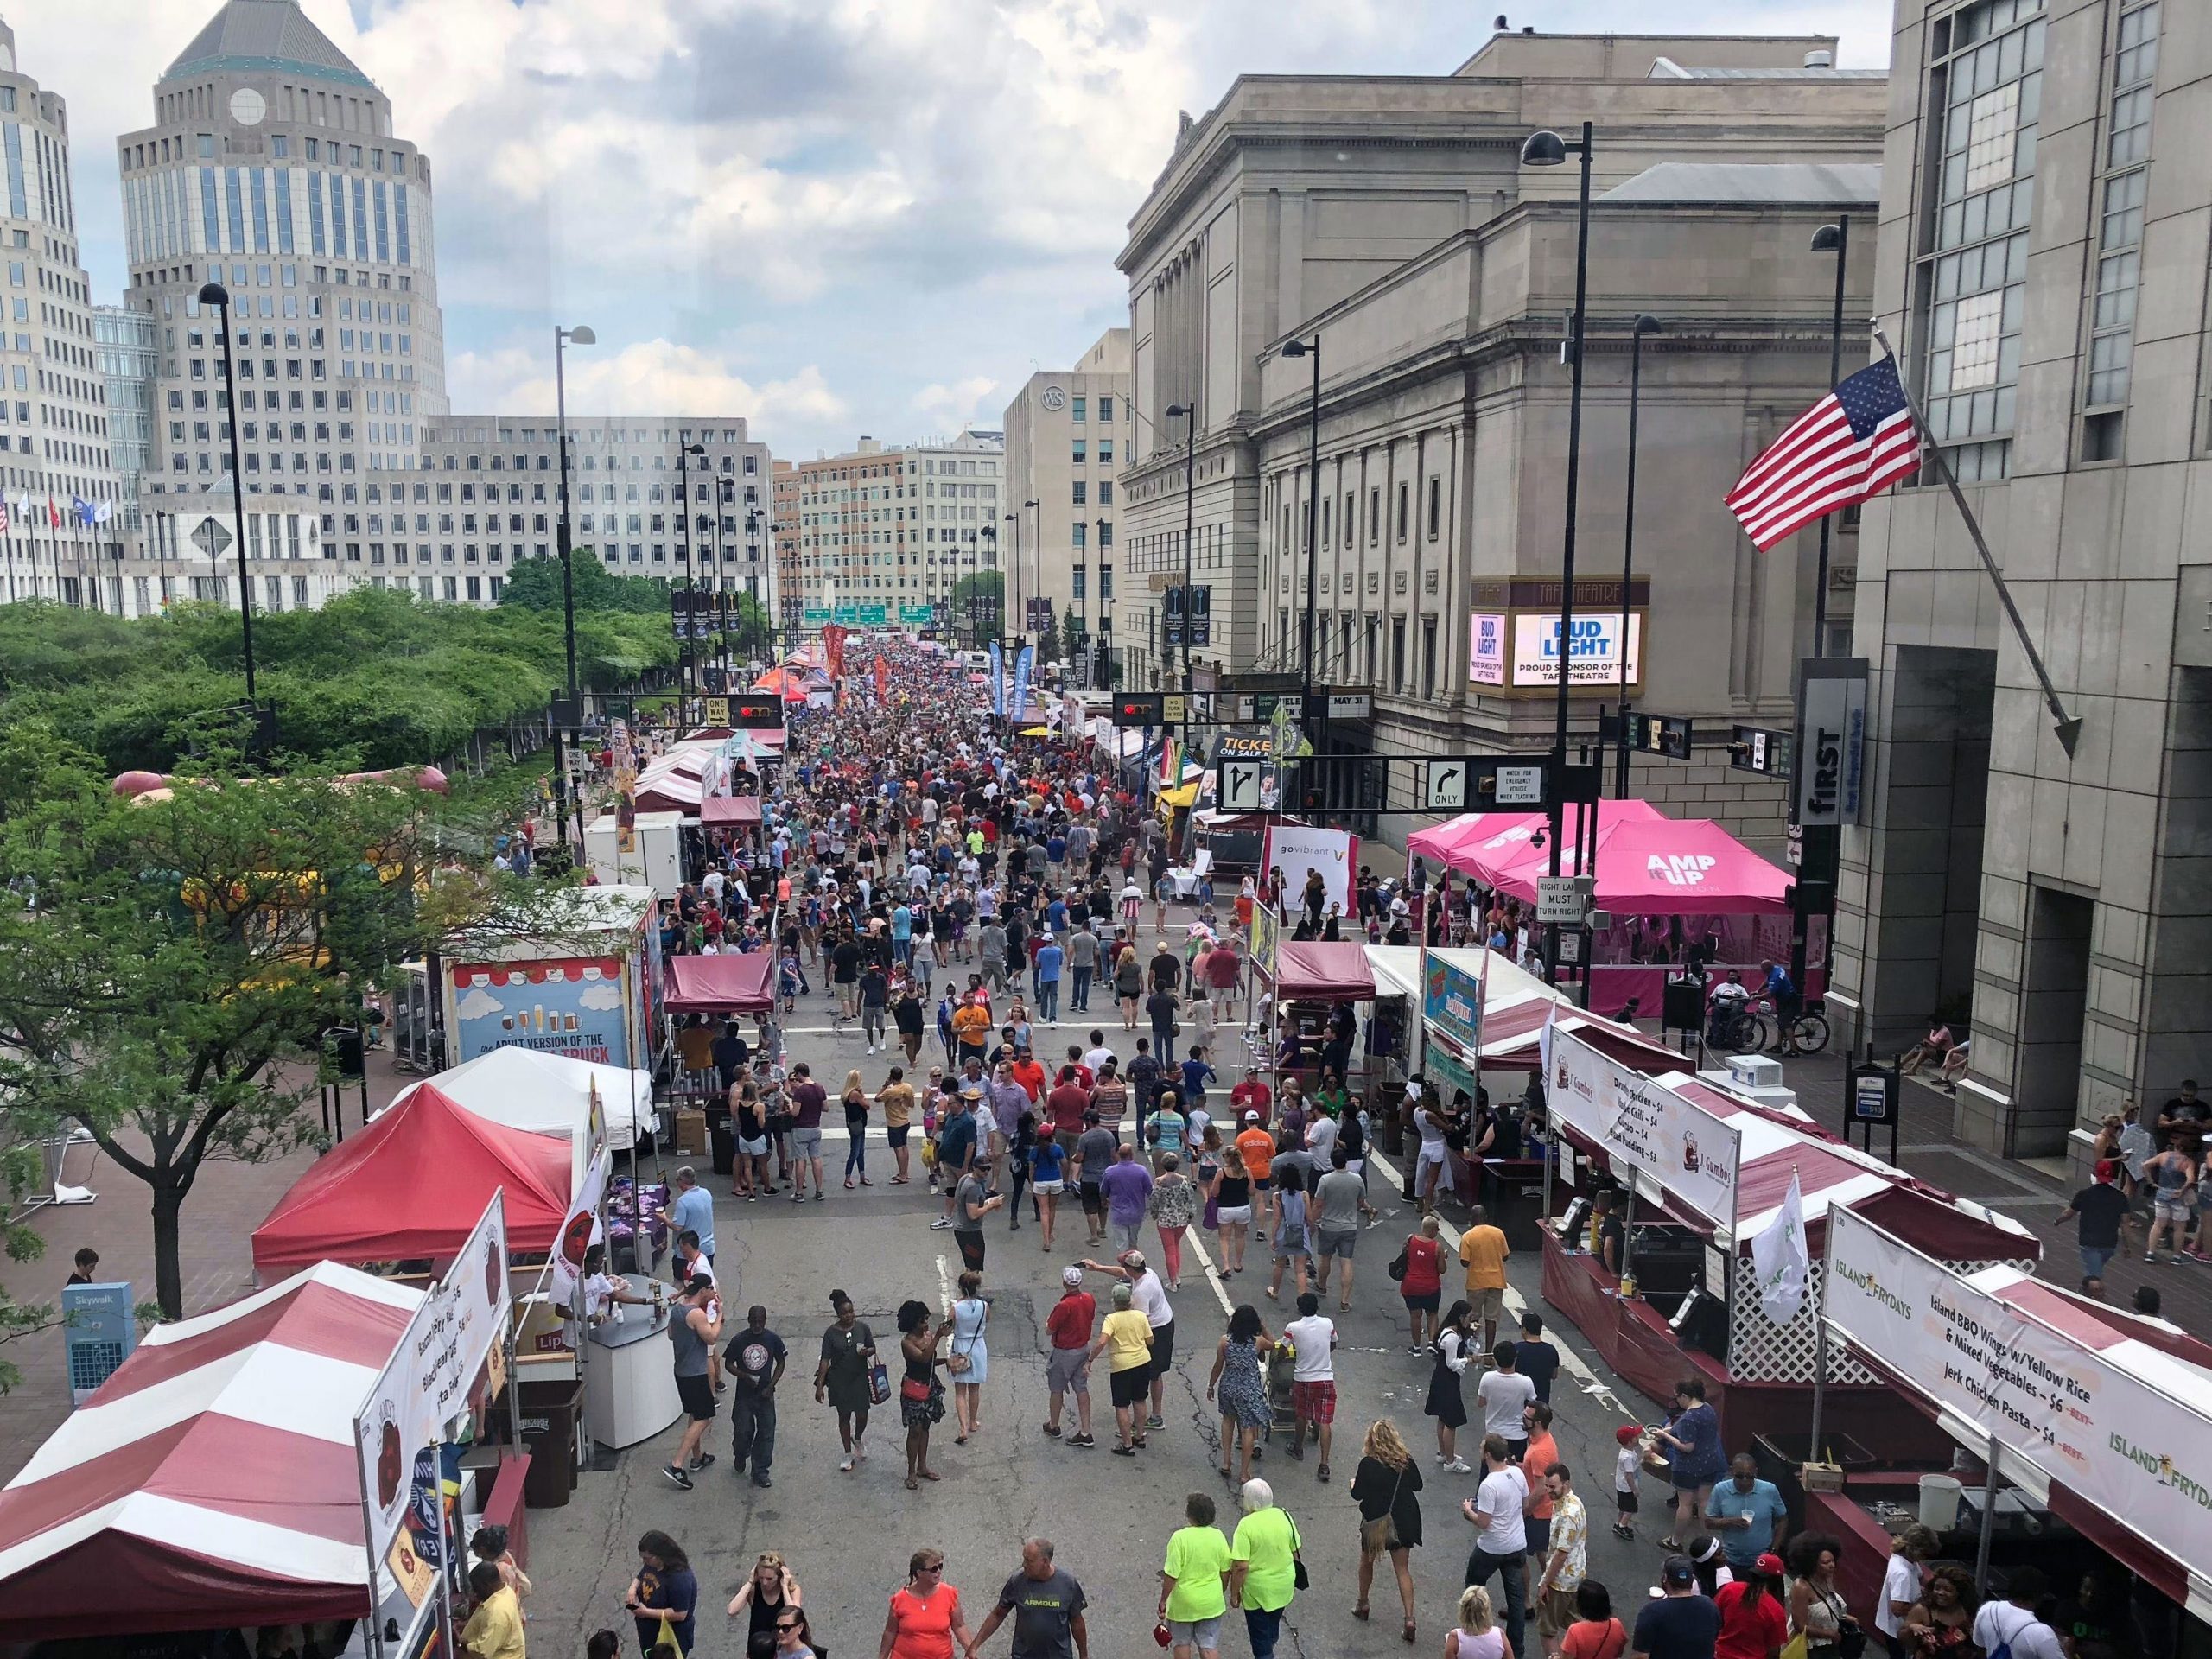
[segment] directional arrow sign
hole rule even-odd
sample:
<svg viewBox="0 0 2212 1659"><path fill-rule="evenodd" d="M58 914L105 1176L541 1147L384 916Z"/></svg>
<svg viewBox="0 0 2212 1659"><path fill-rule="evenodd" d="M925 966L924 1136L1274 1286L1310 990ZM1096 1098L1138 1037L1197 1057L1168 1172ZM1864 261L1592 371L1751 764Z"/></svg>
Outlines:
<svg viewBox="0 0 2212 1659"><path fill-rule="evenodd" d="M1262 768L1255 761L1224 761L1221 769L1220 804L1224 810L1236 812L1256 811L1262 805Z"/></svg>
<svg viewBox="0 0 2212 1659"><path fill-rule="evenodd" d="M1439 811L1457 811L1465 808L1467 769L1464 760L1430 760L1425 765L1425 810Z"/></svg>
<svg viewBox="0 0 2212 1659"><path fill-rule="evenodd" d="M232 544L232 536L219 522L211 518L204 519L190 537L211 559L220 556Z"/></svg>

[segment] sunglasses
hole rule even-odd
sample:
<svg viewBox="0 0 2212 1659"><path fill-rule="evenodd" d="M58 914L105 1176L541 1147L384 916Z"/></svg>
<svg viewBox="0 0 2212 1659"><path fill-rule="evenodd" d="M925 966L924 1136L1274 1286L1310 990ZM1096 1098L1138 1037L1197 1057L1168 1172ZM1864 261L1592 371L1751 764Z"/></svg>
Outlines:
<svg viewBox="0 0 2212 1659"><path fill-rule="evenodd" d="M798 1621L779 1621L776 1628L781 1631L798 1631L803 1627Z"/></svg>

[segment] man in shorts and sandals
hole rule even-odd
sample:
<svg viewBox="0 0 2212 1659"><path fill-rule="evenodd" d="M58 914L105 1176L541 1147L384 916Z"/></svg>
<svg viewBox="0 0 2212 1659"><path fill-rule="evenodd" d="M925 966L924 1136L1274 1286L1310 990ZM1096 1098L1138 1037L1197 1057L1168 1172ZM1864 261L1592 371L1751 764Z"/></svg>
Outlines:
<svg viewBox="0 0 2212 1659"><path fill-rule="evenodd" d="M1048 1364L1049 1407L1043 1432L1051 1438L1061 1437L1060 1424L1065 1397L1071 1390L1075 1395L1078 1430L1065 1439L1068 1445L1086 1449L1093 1447L1089 1373L1096 1300L1084 1289L1084 1269L1071 1265L1062 1271L1063 1294L1048 1314L1046 1325L1052 1345Z"/></svg>

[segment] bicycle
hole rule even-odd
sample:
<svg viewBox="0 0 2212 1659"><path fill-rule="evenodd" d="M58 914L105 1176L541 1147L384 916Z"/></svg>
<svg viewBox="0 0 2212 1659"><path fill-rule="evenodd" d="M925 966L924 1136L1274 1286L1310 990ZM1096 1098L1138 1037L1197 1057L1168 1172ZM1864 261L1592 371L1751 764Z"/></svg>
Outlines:
<svg viewBox="0 0 2212 1659"><path fill-rule="evenodd" d="M1806 1056L1820 1052L1827 1045L1831 1032L1824 1015L1809 1006L1802 1007L1785 1027L1770 995L1752 999L1749 1007L1776 1020L1776 1038L1784 1055ZM1764 1037L1765 1020L1758 1020L1761 1037Z"/></svg>
<svg viewBox="0 0 2212 1659"><path fill-rule="evenodd" d="M1764 1052L1768 1041L1767 1026L1748 1000L1733 1011L1718 1010L1708 1014L1707 1047L1725 1054L1751 1054Z"/></svg>

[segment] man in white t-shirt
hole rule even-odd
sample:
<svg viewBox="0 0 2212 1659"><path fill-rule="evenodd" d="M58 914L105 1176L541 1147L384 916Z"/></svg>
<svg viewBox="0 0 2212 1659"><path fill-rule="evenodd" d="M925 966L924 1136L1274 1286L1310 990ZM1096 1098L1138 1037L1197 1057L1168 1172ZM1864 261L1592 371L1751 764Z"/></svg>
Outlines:
<svg viewBox="0 0 2212 1659"><path fill-rule="evenodd" d="M2037 1618L2034 1610L2047 1592L2044 1573L2031 1566L2023 1566L2012 1572L2006 1599L1986 1601L1975 1615L1971 1639L1983 1653L1994 1655L2000 1645L2009 1643L2011 1659L2064 1659L2064 1651L2055 1629Z"/></svg>
<svg viewBox="0 0 2212 1659"><path fill-rule="evenodd" d="M1319 1459L1318 1479L1328 1482L1336 1399L1332 1354L1338 1339L1334 1322L1319 1313L1319 1297L1310 1291L1297 1297L1299 1318L1287 1325L1284 1334L1293 1343L1294 1356L1293 1393L1294 1433L1287 1453L1293 1459L1303 1459L1308 1422L1318 1429Z"/></svg>
<svg viewBox="0 0 2212 1659"><path fill-rule="evenodd" d="M1920 1564L1939 1552L1940 1541L1929 1529L1917 1524L1908 1527L1894 1540L1874 1618L1875 1629L1887 1640L1893 1652L1897 1649L1904 1617L1923 1594L1923 1577Z"/></svg>
<svg viewBox="0 0 2212 1659"><path fill-rule="evenodd" d="M1482 1443L1484 1477L1474 1500L1462 1499L1462 1516L1480 1532L1466 1563L1464 1582L1468 1586L1486 1584L1493 1572L1503 1575L1504 1625L1510 1652L1522 1654L1527 1603L1525 1556L1527 1540L1525 1517L1529 1492L1524 1475L1501 1437L1488 1433Z"/></svg>

